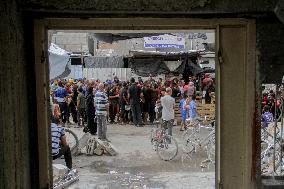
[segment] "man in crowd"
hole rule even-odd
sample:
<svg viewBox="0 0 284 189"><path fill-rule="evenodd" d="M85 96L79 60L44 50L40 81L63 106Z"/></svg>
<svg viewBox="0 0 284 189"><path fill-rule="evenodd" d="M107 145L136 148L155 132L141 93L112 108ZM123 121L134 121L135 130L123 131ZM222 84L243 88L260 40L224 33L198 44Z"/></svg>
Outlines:
<svg viewBox="0 0 284 189"><path fill-rule="evenodd" d="M143 110L142 108L143 112L143 115L142 113L143 120L146 125L148 117L149 115L150 117L150 112L151 96L151 91L152 91L149 86L150 84L150 82L149 81L145 81L144 86L142 90L143 98L144 96L143 102L143 106L142 104Z"/></svg>
<svg viewBox="0 0 284 189"><path fill-rule="evenodd" d="M205 95L205 103L207 104L211 104L211 98L212 100L211 96L213 91L214 93L215 89L213 85L213 81L211 80L210 80L206 83L208 84L204 87Z"/></svg>
<svg viewBox="0 0 284 189"><path fill-rule="evenodd" d="M80 127L82 121L82 126L84 126L85 113L86 107L86 101L84 93L83 95L83 90L81 86L78 90L79 93L77 99L77 113L78 127Z"/></svg>
<svg viewBox="0 0 284 189"><path fill-rule="evenodd" d="M96 135L97 131L97 126L94 120L95 118L95 111L94 102L93 87L89 87L88 90L88 94L86 98L87 98L86 101L86 106L87 122L87 127L89 131L91 134L92 135Z"/></svg>
<svg viewBox="0 0 284 189"><path fill-rule="evenodd" d="M161 98L162 114L162 123L163 127L168 129L168 134L171 135L172 135L172 128L174 121L174 116L175 100L172 96L171 98L172 93L172 89L168 87L166 90L165 96Z"/></svg>
<svg viewBox="0 0 284 189"><path fill-rule="evenodd" d="M72 169L72 160L71 151L66 139L64 128L58 125L59 124L59 120L57 117L53 116L51 118L51 127L52 145L52 154L53 160L54 160L61 157L63 154L64 156L65 162L67 167L70 169Z"/></svg>
<svg viewBox="0 0 284 189"><path fill-rule="evenodd" d="M158 94L159 92L157 88L159 87L155 84L151 84L150 89L151 87L151 100L149 106L149 116L150 124L153 124L156 117L155 108L156 103L158 99Z"/></svg>
<svg viewBox="0 0 284 189"><path fill-rule="evenodd" d="M209 73L207 73L204 75L204 79L202 81L202 88L204 92L204 89L203 88L208 85L208 82L212 81L213 83L213 80L211 78Z"/></svg>
<svg viewBox="0 0 284 189"><path fill-rule="evenodd" d="M273 120L273 115L270 111L269 112L270 108L267 104L265 107L264 105L264 111L261 118L262 126L262 127L267 128L269 124L269 123L273 122L274 118Z"/></svg>
<svg viewBox="0 0 284 189"><path fill-rule="evenodd" d="M141 110L140 103L141 89L136 85L135 80L134 78L131 78L130 83L131 81L131 85L128 90L129 99L132 113L133 122L135 126L140 127L138 126L143 126L142 123Z"/></svg>
<svg viewBox="0 0 284 189"><path fill-rule="evenodd" d="M98 138L102 140L104 140L110 142L106 137L107 125L106 126L107 117L109 106L108 98L106 93L104 91L104 84L102 83L101 82L98 86L98 90L95 95L95 103L97 120L98 132Z"/></svg>
<svg viewBox="0 0 284 189"><path fill-rule="evenodd" d="M119 100L120 109L120 113L122 120L122 124L128 123L129 119L128 121L128 102L127 95L128 97L127 92L127 83L125 82L123 82L122 87L120 91Z"/></svg>
<svg viewBox="0 0 284 189"><path fill-rule="evenodd" d="M110 122L112 125L115 121L115 118L117 114L117 108L119 100L119 92L117 91L117 87L116 85L118 84L114 83L111 87L108 92L109 100L110 107L109 108L109 114Z"/></svg>
<svg viewBox="0 0 284 189"><path fill-rule="evenodd" d="M73 122L77 124L78 123L77 116L77 112L76 108L77 102L78 93L77 86L78 85L74 84L72 90L71 99L69 100L71 100L69 104L69 109L72 115L73 121Z"/></svg>
<svg viewBox="0 0 284 189"><path fill-rule="evenodd" d="M67 91L64 87L62 82L60 80L58 83L58 87L55 92L55 94L54 94L57 101L59 105L61 113L61 119L63 123L64 124L65 124L68 118L68 112L67 101L66 103L67 99L67 98L69 95Z"/></svg>

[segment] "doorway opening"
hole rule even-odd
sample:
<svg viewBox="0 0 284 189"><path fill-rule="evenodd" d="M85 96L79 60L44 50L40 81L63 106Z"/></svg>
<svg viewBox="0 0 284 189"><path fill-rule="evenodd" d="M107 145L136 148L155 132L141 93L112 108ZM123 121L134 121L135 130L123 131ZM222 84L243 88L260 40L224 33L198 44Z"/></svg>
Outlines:
<svg viewBox="0 0 284 189"><path fill-rule="evenodd" d="M99 188L103 186L110 188L192 188L215 188L215 116L215 30L190 30L182 32L148 32L141 33L137 31L102 33L96 31L62 30L48 30L50 94L50 101L54 115L60 119L59 128L65 128L65 135L72 154L73 169L78 169L80 180L72 187L95 187ZM109 104L105 122L107 130L105 139L99 130L98 113L97 96L101 91L103 90ZM157 138L165 120L166 116L162 109L167 108L174 113L171 119L172 137L170 143L163 143ZM133 98L131 91L134 85L139 89L139 112L133 111ZM173 99L173 106L169 108L164 106L163 98L168 96ZM65 164L63 159L56 158L52 164ZM141 122L135 119L139 115ZM53 137L54 131L52 126L51 134ZM135 83L132 83L131 78L135 78ZM168 95L167 89L173 91ZM93 100L90 110L89 102ZM53 175L59 174L55 170ZM104 89L99 89L102 84ZM88 92L92 89L92 95ZM52 145L56 142L52 139ZM62 95L63 89L66 94Z"/></svg>
<svg viewBox="0 0 284 189"><path fill-rule="evenodd" d="M52 163L49 154L51 155L51 150L50 133L48 133L50 127L49 112L50 114L49 98L50 92L48 88L50 80L49 81L48 46L48 35L47 28L50 30L68 30L72 29L89 31L90 30L100 31L97 33L133 33L147 33L151 30L151 33L185 33L191 29L208 29L215 30L216 44L216 51L218 55L215 59L216 65L216 76L217 88L215 89L216 97L216 126L215 152L216 156L215 177L215 188L236 186L239 188L255 188L258 182L260 168L255 165L255 158L254 153L259 147L251 137L255 132L254 121L254 113L256 109L255 98L257 82L256 77L255 42L255 24L253 20L241 19L177 19L139 18L128 19L118 18L105 19L104 18L83 20L79 19L45 19L35 21L35 61L37 92L37 118L40 132L38 132L40 153L38 155L41 160L39 164L39 177L41 188L51 184L52 177L51 167Z"/></svg>

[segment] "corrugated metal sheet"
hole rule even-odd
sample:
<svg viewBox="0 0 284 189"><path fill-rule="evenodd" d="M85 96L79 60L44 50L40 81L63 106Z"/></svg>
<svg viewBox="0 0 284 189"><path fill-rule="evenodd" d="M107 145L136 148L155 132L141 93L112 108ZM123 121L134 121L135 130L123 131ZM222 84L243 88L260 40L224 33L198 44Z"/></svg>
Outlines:
<svg viewBox="0 0 284 189"><path fill-rule="evenodd" d="M139 76L135 74L131 71L131 68L84 68L83 73L83 77L85 77L87 79L98 79L102 81L107 81L105 80L109 79L113 80L114 76L116 76L118 77L120 81L126 81L133 77L137 80ZM158 78L162 78L164 80L166 75L162 74L155 77L152 77L156 80L158 80ZM144 80L142 81L146 81L149 78L147 77L140 77Z"/></svg>
<svg viewBox="0 0 284 189"><path fill-rule="evenodd" d="M70 67L71 73L65 78L67 79L71 78L76 79L82 78L84 77L83 74L82 66L80 65L70 65Z"/></svg>
<svg viewBox="0 0 284 189"><path fill-rule="evenodd" d="M106 81L108 79L112 79L116 76L120 79L118 80L124 81L128 80L132 77L132 73L130 68L84 68L83 73L84 77L87 79L98 79L102 81Z"/></svg>

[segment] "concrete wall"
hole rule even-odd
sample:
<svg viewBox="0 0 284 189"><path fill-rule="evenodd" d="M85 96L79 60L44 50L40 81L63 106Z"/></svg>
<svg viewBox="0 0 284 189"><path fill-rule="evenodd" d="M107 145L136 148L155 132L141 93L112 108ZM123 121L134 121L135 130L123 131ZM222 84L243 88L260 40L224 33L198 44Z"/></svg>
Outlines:
<svg viewBox="0 0 284 189"><path fill-rule="evenodd" d="M178 1L174 0L125 0L120 3L114 0L87 0L83 1L71 0L63 0L59 1L47 0L22 0L20 3L22 7L29 9L36 9L41 8L41 10L65 10L61 12L68 13L72 13L71 11L75 10L80 11L85 11L85 13L90 13L94 12L107 14L105 13L129 13L153 13L157 15L162 12L167 13L179 14L180 13L184 14L193 13L237 13L264 12L273 10L278 0L249 0L245 1L241 0L181 0Z"/></svg>
<svg viewBox="0 0 284 189"><path fill-rule="evenodd" d="M66 50L70 52L89 52L88 47L88 33L83 33L61 32L57 32L51 36L51 42Z"/></svg>

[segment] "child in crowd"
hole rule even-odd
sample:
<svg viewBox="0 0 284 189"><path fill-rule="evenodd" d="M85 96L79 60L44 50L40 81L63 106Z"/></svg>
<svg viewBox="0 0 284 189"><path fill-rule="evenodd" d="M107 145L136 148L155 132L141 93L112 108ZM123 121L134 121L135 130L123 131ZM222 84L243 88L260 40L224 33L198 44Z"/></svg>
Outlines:
<svg viewBox="0 0 284 189"><path fill-rule="evenodd" d="M197 107L196 99L196 95L193 95L189 104L189 108L190 112L189 110L190 119L191 123L198 118Z"/></svg>
<svg viewBox="0 0 284 189"><path fill-rule="evenodd" d="M180 101L180 105L181 119L182 119L181 122L181 126L180 131L184 131L186 128L186 121L188 112L187 99L187 93L186 95L184 92L183 97Z"/></svg>

